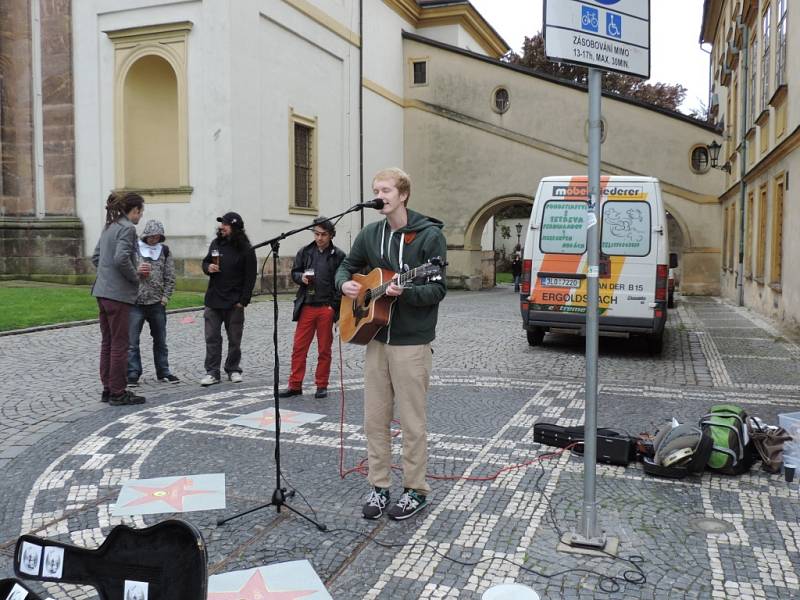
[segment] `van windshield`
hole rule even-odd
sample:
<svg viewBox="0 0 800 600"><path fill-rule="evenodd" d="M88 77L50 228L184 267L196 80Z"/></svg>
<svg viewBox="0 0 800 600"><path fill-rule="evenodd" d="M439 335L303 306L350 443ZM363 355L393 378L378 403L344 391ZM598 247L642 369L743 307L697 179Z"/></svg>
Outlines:
<svg viewBox="0 0 800 600"><path fill-rule="evenodd" d="M583 254L586 249L586 231L584 227L584 220L587 214L587 201L550 200L545 204L542 215L540 243L540 248L543 253L572 254Z"/></svg>
<svg viewBox="0 0 800 600"><path fill-rule="evenodd" d="M629 201L606 201L602 207L602 227L601 252L607 255L626 256L647 256L650 252L651 232L651 207L647 202Z"/></svg>

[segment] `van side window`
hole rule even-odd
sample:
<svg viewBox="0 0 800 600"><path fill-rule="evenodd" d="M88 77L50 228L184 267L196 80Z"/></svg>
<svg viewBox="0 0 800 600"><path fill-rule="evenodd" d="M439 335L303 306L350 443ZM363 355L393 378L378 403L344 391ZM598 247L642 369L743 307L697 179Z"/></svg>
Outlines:
<svg viewBox="0 0 800 600"><path fill-rule="evenodd" d="M572 254L583 254L586 249L586 231L584 227L584 220L586 216L588 203L584 201L552 199L545 204L542 214L540 249L543 253Z"/></svg>
<svg viewBox="0 0 800 600"><path fill-rule="evenodd" d="M625 256L646 256L650 253L651 233L651 207L647 202L629 201L608 201L603 204L602 217L601 252L608 255Z"/></svg>

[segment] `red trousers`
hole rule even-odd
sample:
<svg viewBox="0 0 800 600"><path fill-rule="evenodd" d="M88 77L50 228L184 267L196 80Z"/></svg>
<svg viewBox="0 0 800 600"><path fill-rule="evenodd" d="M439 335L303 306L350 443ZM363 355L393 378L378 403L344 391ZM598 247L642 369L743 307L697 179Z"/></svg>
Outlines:
<svg viewBox="0 0 800 600"><path fill-rule="evenodd" d="M334 319L334 309L329 306L322 306L304 305L301 310L300 316L295 330L291 366L291 373L288 383L288 388L295 390L302 389L306 368L307 355L313 338L316 332L319 357L315 374L315 383L318 388L327 388L331 366L331 351L333 338L332 331Z"/></svg>

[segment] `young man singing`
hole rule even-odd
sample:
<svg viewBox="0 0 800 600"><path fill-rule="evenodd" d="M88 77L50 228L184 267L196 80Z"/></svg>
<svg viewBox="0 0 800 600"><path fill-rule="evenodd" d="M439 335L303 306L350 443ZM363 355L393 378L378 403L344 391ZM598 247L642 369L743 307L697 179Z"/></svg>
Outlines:
<svg viewBox="0 0 800 600"><path fill-rule="evenodd" d="M390 518L403 521L425 508L430 488L426 480L427 460L427 393L432 366L431 343L434 339L439 305L446 293L445 279L416 284L406 289L391 282L385 294L397 298L392 308L390 320L367 345L365 363L364 426L367 437L369 481L373 487L361 511L366 519L380 519L390 500L391 470L391 446L390 427L395 407L400 420L403 437L403 494L387 511ZM446 260L446 242L441 230L444 223L406 208L412 188L409 176L397 167L378 171L373 180L373 194L385 202L380 212L386 218L368 225L357 236L349 253L336 273L336 287L349 298L357 299L361 286L350 277L365 267L371 270L378 267L396 272L420 266L436 256Z"/></svg>

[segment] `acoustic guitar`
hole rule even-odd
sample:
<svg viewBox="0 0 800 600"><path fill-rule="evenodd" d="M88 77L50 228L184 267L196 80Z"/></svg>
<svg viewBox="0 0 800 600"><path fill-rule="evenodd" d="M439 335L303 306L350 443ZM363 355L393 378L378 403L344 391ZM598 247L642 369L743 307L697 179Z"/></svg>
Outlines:
<svg viewBox="0 0 800 600"><path fill-rule="evenodd" d="M97 550L91 550L30 535L23 535L18 539L15 552L14 569L16 575L27 579L94 586L102 600L205 600L207 595L207 550L201 534L195 527L184 521L174 519L165 521L144 529L134 529L125 525L116 526Z"/></svg>
<svg viewBox="0 0 800 600"><path fill-rule="evenodd" d="M386 269L376 268L365 275L354 274L352 280L362 285L358 298L353 299L343 296L341 300L339 319L340 336L343 341L356 344L366 344L374 338L378 331L389 323L392 305L398 298L385 295L389 285L393 282L402 287L409 287L417 280L433 281L441 279L442 268L447 265L438 257L434 257L424 264L399 274Z"/></svg>

